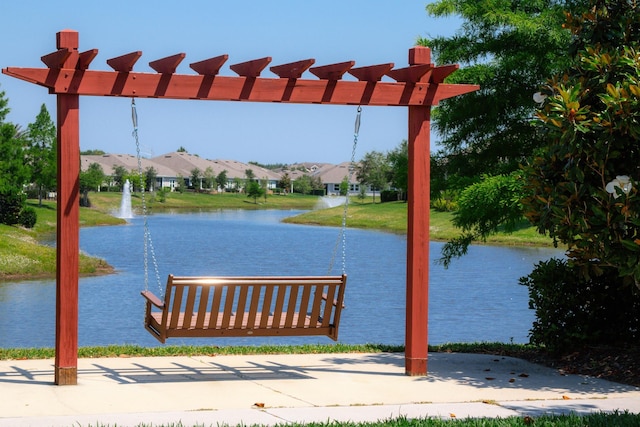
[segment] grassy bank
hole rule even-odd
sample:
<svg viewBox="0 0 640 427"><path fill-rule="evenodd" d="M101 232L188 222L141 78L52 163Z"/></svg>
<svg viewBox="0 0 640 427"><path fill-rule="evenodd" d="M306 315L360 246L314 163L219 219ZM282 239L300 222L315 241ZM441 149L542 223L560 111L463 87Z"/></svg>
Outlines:
<svg viewBox="0 0 640 427"><path fill-rule="evenodd" d="M354 200L350 204L348 210L347 223L349 227L373 229L402 234L407 234L407 204L403 202L376 204ZM550 238L538 234L534 228L523 222L522 227L511 234L501 233L491 237L486 242L490 244L495 244L519 246L553 246ZM285 219L288 223L340 226L343 213L343 207L336 207L331 209L316 210ZM441 212L431 211L430 216L430 240L447 241L460 235L460 230L454 227L451 222L453 214L449 212Z"/></svg>
<svg viewBox="0 0 640 427"><path fill-rule="evenodd" d="M343 207L324 209L314 209L319 201L319 197L295 195L272 196L254 201L242 194L224 194L170 193L162 202L156 193L147 193L145 197L150 212L174 212L207 211L226 209L265 209L310 210L306 213L288 218L284 222L332 226L341 226ZM30 205L36 209L38 220L34 229L29 230L19 227L0 226L0 280L47 278L55 277L56 268L55 251L51 246L39 244L43 241L55 241L56 217L56 204L46 201L41 208L35 200ZM347 223L349 227L371 229L403 234L407 231L407 204L401 202L380 204L353 199L349 207ZM126 221L111 216L120 207L121 193L104 193L91 193L92 208L80 208L80 226L100 226L122 224ZM512 234L501 234L491 237L486 243L493 244L521 246L527 245L551 246L550 239L535 232L534 228L524 226ZM430 223L431 240L446 241L459 235L460 231L451 225L452 213L431 212ZM108 273L112 270L104 261L80 254L80 275L87 275ZM133 194L132 205L138 216L142 211L140 194Z"/></svg>

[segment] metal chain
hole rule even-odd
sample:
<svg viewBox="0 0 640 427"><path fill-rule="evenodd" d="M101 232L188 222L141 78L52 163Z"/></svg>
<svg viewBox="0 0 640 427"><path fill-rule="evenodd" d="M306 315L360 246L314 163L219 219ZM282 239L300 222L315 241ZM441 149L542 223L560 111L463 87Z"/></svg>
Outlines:
<svg viewBox="0 0 640 427"><path fill-rule="evenodd" d="M346 248L347 244L346 237L347 219L349 200L349 195L350 179L355 169L355 159L359 133L361 120L361 115L362 107L358 106L354 129L354 136L350 162L348 170L347 181L349 184L345 198L345 202L343 206L343 212L341 230L335 243L332 256L328 270L330 274L333 269L337 255L338 248L341 246L342 250L342 274L346 274Z"/></svg>
<svg viewBox="0 0 640 427"><path fill-rule="evenodd" d="M161 297L164 297L164 290L161 284L159 270L152 239L148 223L148 216L145 193L145 187L144 176L142 170L142 166L141 153L138 132L138 117L134 98L132 98L131 106L132 112L133 134L136 145L137 165L139 178L141 186L141 200L143 217L144 239L144 291L148 290L149 275L148 260L150 253L158 287Z"/></svg>

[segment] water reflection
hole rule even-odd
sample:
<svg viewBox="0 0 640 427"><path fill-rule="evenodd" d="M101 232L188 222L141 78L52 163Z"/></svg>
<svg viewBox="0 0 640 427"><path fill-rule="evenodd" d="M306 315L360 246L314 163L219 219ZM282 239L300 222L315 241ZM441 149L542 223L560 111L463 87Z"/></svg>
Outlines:
<svg viewBox="0 0 640 427"><path fill-rule="evenodd" d="M156 215L149 219L161 283L156 283L154 267L150 265L149 288L157 294L161 294L167 274L196 275L326 275L338 234L338 228L283 224L279 220L296 212L239 210L175 215L166 214ZM457 261L447 270L432 261L439 257L441 243L431 242L429 343L485 341L525 342L534 316L528 308L527 289L517 284L518 278L528 274L538 260L561 255L560 251L552 249L473 246L465 257ZM144 288L142 220L136 217L124 226L86 228L81 230L81 249L86 253L104 258L117 269L117 274L99 277L84 278L80 281L79 342L81 346L115 344L159 345L142 327L143 301L139 294ZM402 344L404 339L406 238L398 235L352 229L348 231L346 267L349 275L340 334L340 342ZM0 347L50 347L54 345L55 311L55 281L31 281L18 283L0 283ZM324 338L268 338L202 340L173 340L173 344L271 344L331 342ZM339 252L336 262L339 274L342 263Z"/></svg>

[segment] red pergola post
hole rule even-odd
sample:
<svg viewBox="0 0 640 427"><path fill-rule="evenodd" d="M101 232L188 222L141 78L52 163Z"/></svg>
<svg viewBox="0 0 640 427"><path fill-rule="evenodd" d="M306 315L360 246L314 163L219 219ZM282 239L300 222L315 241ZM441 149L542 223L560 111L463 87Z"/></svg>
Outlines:
<svg viewBox="0 0 640 427"><path fill-rule="evenodd" d="M405 360L405 371L408 376L427 375L428 339L428 300L429 278L429 241L430 185L430 105L408 107L408 220L407 243L406 306ZM430 64L430 50L426 48L412 48L409 53L409 65Z"/></svg>
<svg viewBox="0 0 640 427"><path fill-rule="evenodd" d="M77 385L78 315L79 242L79 181L80 159L79 122L79 94L57 94L57 136L58 144L57 163L58 167L57 176L58 185L57 194L57 261L56 294L55 385ZM74 68L77 61L78 33L73 31L64 31L57 34L57 49L69 48L72 52L61 68Z"/></svg>

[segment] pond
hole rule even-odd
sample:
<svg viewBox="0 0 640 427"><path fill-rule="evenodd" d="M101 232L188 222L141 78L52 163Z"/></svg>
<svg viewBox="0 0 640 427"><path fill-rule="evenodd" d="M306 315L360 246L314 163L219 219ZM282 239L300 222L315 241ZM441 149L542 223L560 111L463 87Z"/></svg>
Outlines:
<svg viewBox="0 0 640 427"><path fill-rule="evenodd" d="M325 275L332 259L340 228L285 224L280 220L299 211L274 211L227 210L215 212L180 214L157 214L148 218L160 280L156 280L153 262L149 264L149 289L158 295L162 294L167 274L188 275ZM430 242L429 343L492 341L525 343L534 318L533 311L528 309L528 289L518 284L518 279L530 273L535 263L551 257L562 257L562 251L551 248L472 246L467 256L453 262L448 270L436 262L443 243ZM80 229L80 245L83 252L106 259L118 271L115 275L81 278L79 289L79 345L137 344L143 346L161 345L143 328L144 301L140 294L145 288L143 254L143 220L133 217L127 225ZM339 341L352 344L363 343L404 344L406 236L381 232L347 229L345 266L348 277ZM0 347L53 347L55 335L55 280L0 283ZM330 343L329 338L265 337L217 339L175 339L168 344L200 344L234 345ZM342 266L342 255L338 249L333 274L340 274Z"/></svg>

